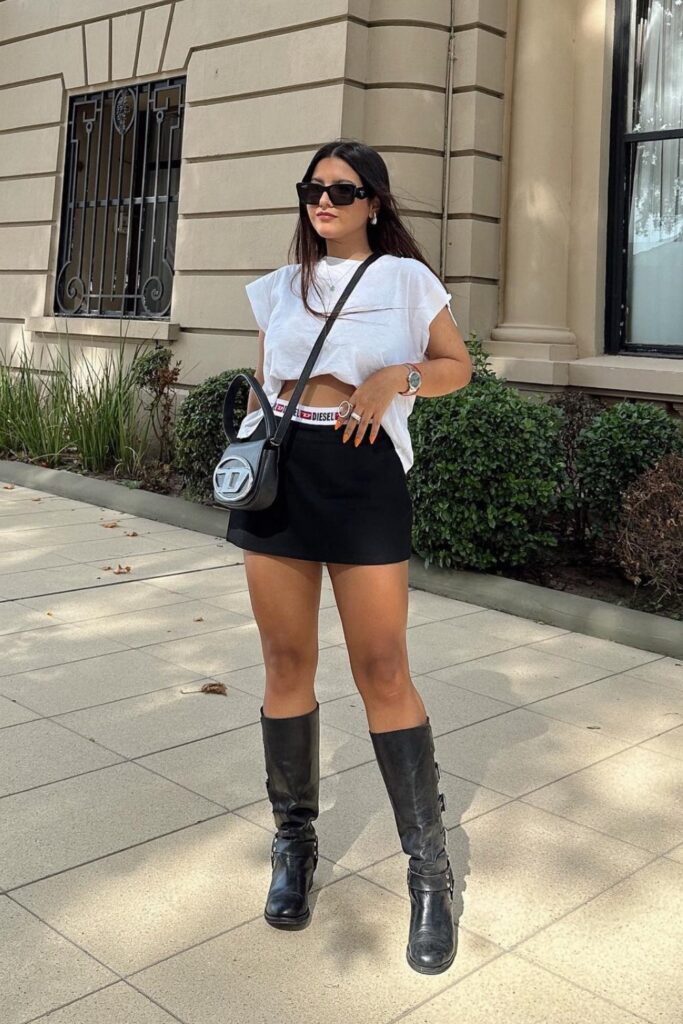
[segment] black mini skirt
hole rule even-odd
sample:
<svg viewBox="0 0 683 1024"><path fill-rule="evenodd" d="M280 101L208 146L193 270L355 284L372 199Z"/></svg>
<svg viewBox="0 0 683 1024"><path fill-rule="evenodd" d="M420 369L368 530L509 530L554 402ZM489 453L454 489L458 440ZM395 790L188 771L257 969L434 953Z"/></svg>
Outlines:
<svg viewBox="0 0 683 1024"><path fill-rule="evenodd" d="M402 463L391 439L381 425L375 443L370 442L368 428L360 445L354 446L355 430L346 444L342 440L344 431L327 424L303 422L291 419L285 434L278 471L278 491L273 504L262 510L237 509L230 511L225 540L240 548L269 554L329 563L362 564L385 564L409 559L411 554L412 504ZM261 420L250 437L265 437L265 421Z"/></svg>

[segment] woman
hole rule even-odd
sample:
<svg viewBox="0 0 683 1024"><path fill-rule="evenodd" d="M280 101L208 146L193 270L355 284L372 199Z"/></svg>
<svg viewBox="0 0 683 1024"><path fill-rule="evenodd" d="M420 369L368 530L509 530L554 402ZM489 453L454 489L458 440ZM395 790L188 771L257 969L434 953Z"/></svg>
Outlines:
<svg viewBox="0 0 683 1024"><path fill-rule="evenodd" d="M409 855L408 884L412 910L406 959L415 970L433 975L447 969L454 960L453 875L447 852L430 719L409 674L406 637L412 508L405 477L414 459L407 423L416 395L433 398L466 386L472 374L471 360L448 304L451 296L424 260L414 239L399 218L385 163L376 150L357 142L336 140L319 148L298 186L299 220L292 246L297 260L251 282L246 288L259 328L259 360L255 375L278 416L282 414L325 319L357 267L374 251L383 254L366 269L327 336L285 435L277 497L268 509L231 511L226 540L245 549L245 572L265 660L266 684L261 716L268 791L277 828L271 854L273 873L264 918L276 928L301 928L310 920L308 898L318 857L318 840L313 823L319 812L319 707L313 687L318 657L317 627L323 562L327 565L343 627L353 676L364 703L373 747L392 806L403 850ZM263 411L252 393L238 436L264 436Z"/></svg>

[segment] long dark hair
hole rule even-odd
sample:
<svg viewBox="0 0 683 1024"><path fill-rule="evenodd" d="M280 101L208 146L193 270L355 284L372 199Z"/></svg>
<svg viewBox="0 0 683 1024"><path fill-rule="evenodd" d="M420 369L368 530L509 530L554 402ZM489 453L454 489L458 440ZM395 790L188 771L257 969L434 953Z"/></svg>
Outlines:
<svg viewBox="0 0 683 1024"><path fill-rule="evenodd" d="M309 182L319 161L328 157L338 157L350 165L356 172L372 197L379 197L380 205L375 226L368 220L368 241L371 251L403 257L412 257L432 269L413 236L401 220L397 201L391 192L388 169L381 155L373 148L355 140L336 139L322 145L313 156L301 180ZM313 265L327 254L326 240L319 236L312 226L304 204L300 202L298 223L288 253L289 262L301 265L301 296L306 310L314 316L326 319L327 315L311 308L308 301L309 290L312 283L318 295L322 297L314 281Z"/></svg>

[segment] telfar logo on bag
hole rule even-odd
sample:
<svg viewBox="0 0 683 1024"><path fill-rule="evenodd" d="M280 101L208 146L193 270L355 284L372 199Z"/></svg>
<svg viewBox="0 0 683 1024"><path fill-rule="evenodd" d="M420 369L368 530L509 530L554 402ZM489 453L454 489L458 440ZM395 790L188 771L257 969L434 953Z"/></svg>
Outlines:
<svg viewBox="0 0 683 1024"><path fill-rule="evenodd" d="M248 491L253 481L253 469L247 460L236 454L231 454L221 459L214 472L214 485L217 493L232 498L238 498Z"/></svg>

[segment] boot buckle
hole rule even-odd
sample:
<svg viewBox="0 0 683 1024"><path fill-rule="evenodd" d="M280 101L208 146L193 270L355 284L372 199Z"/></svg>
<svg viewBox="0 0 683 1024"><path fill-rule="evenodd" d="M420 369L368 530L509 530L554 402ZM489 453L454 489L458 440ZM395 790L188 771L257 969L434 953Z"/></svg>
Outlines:
<svg viewBox="0 0 683 1024"><path fill-rule="evenodd" d="M437 775L437 779L440 780L441 778L440 768L439 763L435 761L434 764L436 771Z"/></svg>
<svg viewBox="0 0 683 1024"><path fill-rule="evenodd" d="M441 806L441 810L444 811L446 810L446 801L445 794L443 793L439 793L438 795Z"/></svg>

